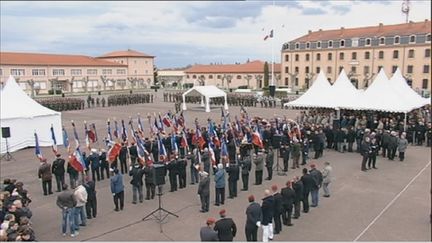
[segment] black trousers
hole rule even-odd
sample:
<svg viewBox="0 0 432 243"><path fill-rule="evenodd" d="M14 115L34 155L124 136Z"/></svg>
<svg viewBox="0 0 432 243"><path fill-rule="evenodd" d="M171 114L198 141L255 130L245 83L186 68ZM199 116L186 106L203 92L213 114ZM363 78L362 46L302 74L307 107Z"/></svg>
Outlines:
<svg viewBox="0 0 432 243"><path fill-rule="evenodd" d="M353 152L353 142L348 142L348 152Z"/></svg>
<svg viewBox="0 0 432 243"><path fill-rule="evenodd" d="M376 155L372 156L371 155L368 159L368 168L371 168L371 164L374 169L376 166Z"/></svg>
<svg viewBox="0 0 432 243"><path fill-rule="evenodd" d="M296 200L294 203L294 217L298 217L296 218L300 217L300 201L302 200Z"/></svg>
<svg viewBox="0 0 432 243"><path fill-rule="evenodd" d="M303 196L303 212L307 213L309 210L309 200L308 202L310 192L306 192L308 193L304 193Z"/></svg>
<svg viewBox="0 0 432 243"><path fill-rule="evenodd" d="M104 180L104 170L106 174L106 176L109 180L110 176L109 172L109 168L107 165L106 167L102 166L98 168L100 168L100 171L101 179Z"/></svg>
<svg viewBox="0 0 432 243"><path fill-rule="evenodd" d="M272 180L273 170L273 168L271 167L266 167L268 172L268 177L267 178L268 180Z"/></svg>
<svg viewBox="0 0 432 243"><path fill-rule="evenodd" d="M154 199L155 195L155 184L151 183L147 183L145 184L146 186L146 198L147 200L152 199Z"/></svg>
<svg viewBox="0 0 432 243"><path fill-rule="evenodd" d="M367 155L363 155L361 167L361 170L366 170L366 163L368 159L368 156Z"/></svg>
<svg viewBox="0 0 432 243"><path fill-rule="evenodd" d="M96 181L97 178L97 181L100 181L100 174L99 167L95 169L92 168L91 170L92 172L92 180L95 181Z"/></svg>
<svg viewBox="0 0 432 243"><path fill-rule="evenodd" d="M186 186L186 171L185 171L179 174L179 187L181 188L185 188Z"/></svg>
<svg viewBox="0 0 432 243"><path fill-rule="evenodd" d="M395 148L389 148L389 152L388 157L390 160L394 160L396 154L396 150L398 149Z"/></svg>
<svg viewBox="0 0 432 243"><path fill-rule="evenodd" d="M249 178L249 174L242 174L243 190L248 190L248 184Z"/></svg>
<svg viewBox="0 0 432 243"><path fill-rule="evenodd" d="M62 185L65 184L64 175L64 174L62 175L55 175L57 189L57 193L58 192L62 191L63 187Z"/></svg>
<svg viewBox="0 0 432 243"><path fill-rule="evenodd" d="M119 203L120 205L120 210L123 210L124 206L124 191L117 193L114 195L114 199L115 209L118 210L119 208Z"/></svg>
<svg viewBox="0 0 432 243"><path fill-rule="evenodd" d="M382 156L385 157L386 157L386 153L388 148L388 145L384 145L383 143L382 148L383 152L382 150Z"/></svg>
<svg viewBox="0 0 432 243"><path fill-rule="evenodd" d="M284 225L288 225L291 224L291 219L292 209L293 209L292 205L284 205L283 208L282 217L283 223Z"/></svg>
<svg viewBox="0 0 432 243"><path fill-rule="evenodd" d="M120 160L121 169L121 173L124 174L128 173L127 163L126 160Z"/></svg>
<svg viewBox="0 0 432 243"><path fill-rule="evenodd" d="M252 242L250 241L254 242L257 242L257 237L258 227L256 226L246 226L245 228L245 232L247 241Z"/></svg>
<svg viewBox="0 0 432 243"><path fill-rule="evenodd" d="M399 152L399 160L402 161L404 160L405 156L405 152Z"/></svg>
<svg viewBox="0 0 432 243"><path fill-rule="evenodd" d="M255 184L257 185L261 185L262 183L263 172L262 170L260 171L255 171Z"/></svg>
<svg viewBox="0 0 432 243"><path fill-rule="evenodd" d="M172 173L169 174L170 185L171 189L170 190L171 192L176 191L177 191L177 178L176 174Z"/></svg>
<svg viewBox="0 0 432 243"><path fill-rule="evenodd" d="M86 208L86 212L87 218L95 218L97 214L97 201L96 197L92 198L89 197L85 206Z"/></svg>
<svg viewBox="0 0 432 243"><path fill-rule="evenodd" d="M215 198L215 203L216 205L223 204L224 204L225 196L225 187L221 188L216 188L215 193L216 193Z"/></svg>
<svg viewBox="0 0 432 243"><path fill-rule="evenodd" d="M208 195L201 195L200 193L201 209L203 211L208 212L209 210L210 197L209 193Z"/></svg>
<svg viewBox="0 0 432 243"><path fill-rule="evenodd" d="M237 180L231 181L229 179L228 183L229 191L229 197L237 197Z"/></svg>
<svg viewBox="0 0 432 243"><path fill-rule="evenodd" d="M48 180L46 181L42 181L42 186L44 195L51 194L52 194L52 180Z"/></svg>
<svg viewBox="0 0 432 243"><path fill-rule="evenodd" d="M280 212L275 212L273 217L275 225L274 231L275 233L279 233L282 229L282 225L281 220L282 213Z"/></svg>
<svg viewBox="0 0 432 243"><path fill-rule="evenodd" d="M289 171L288 170L289 162L289 155L288 157L284 157L283 162L283 167L284 165L283 170L285 172Z"/></svg>

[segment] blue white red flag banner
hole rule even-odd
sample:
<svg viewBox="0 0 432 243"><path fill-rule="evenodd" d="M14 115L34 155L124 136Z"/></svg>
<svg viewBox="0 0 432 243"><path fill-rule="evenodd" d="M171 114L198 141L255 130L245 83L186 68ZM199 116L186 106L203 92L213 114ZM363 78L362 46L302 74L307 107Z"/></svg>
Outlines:
<svg viewBox="0 0 432 243"><path fill-rule="evenodd" d="M57 155L58 152L56 139L53 126L52 124L50 129L52 142L53 143L52 146L52 150L55 156L56 155Z"/></svg>
<svg viewBox="0 0 432 243"><path fill-rule="evenodd" d="M70 145L68 136L67 132L63 126L62 130L63 134L63 144L66 149L67 149L68 153L70 153Z"/></svg>
<svg viewBox="0 0 432 243"><path fill-rule="evenodd" d="M42 161L44 158L41 151L39 144L38 137L37 133L36 132L34 133L35 139L35 154L40 161Z"/></svg>

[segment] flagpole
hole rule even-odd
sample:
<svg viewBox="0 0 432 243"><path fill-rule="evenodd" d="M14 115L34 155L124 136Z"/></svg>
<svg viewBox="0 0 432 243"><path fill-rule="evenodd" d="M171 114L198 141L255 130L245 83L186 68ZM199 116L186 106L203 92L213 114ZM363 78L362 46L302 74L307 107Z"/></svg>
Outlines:
<svg viewBox="0 0 432 243"><path fill-rule="evenodd" d="M271 80L271 86L272 86L276 85L274 83L274 44L275 34L274 21L272 24L273 35L271 39L272 56L271 74L272 75ZM275 7L275 1L273 1L273 7Z"/></svg>

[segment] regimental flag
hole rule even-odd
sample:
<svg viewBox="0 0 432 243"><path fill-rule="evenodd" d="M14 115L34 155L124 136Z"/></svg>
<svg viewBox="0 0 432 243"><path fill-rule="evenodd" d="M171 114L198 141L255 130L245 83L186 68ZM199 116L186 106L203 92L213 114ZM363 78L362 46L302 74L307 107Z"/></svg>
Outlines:
<svg viewBox="0 0 432 243"><path fill-rule="evenodd" d="M36 132L34 133L35 139L35 154L40 161L42 161L44 158L40 149L38 138L38 136Z"/></svg>
<svg viewBox="0 0 432 243"><path fill-rule="evenodd" d="M117 142L116 143L112 143L112 141L110 144L111 148L107 151L108 162L112 163L116 159L120 152L121 148L121 144Z"/></svg>
<svg viewBox="0 0 432 243"><path fill-rule="evenodd" d="M56 139L53 126L52 124L50 129L51 133L52 144L53 142L52 146L52 150L55 156L56 155L57 155L58 152Z"/></svg>
<svg viewBox="0 0 432 243"><path fill-rule="evenodd" d="M161 140L159 133L158 135L158 144L159 156L159 160L161 161L165 161L167 158L167 152L163 143L162 138Z"/></svg>
<svg viewBox="0 0 432 243"><path fill-rule="evenodd" d="M145 148L144 143L140 137L139 139L138 135L136 138L137 142L137 149L139 160L140 161L142 165L147 164L151 162L152 162L151 158Z"/></svg>
<svg viewBox="0 0 432 243"><path fill-rule="evenodd" d="M178 154L179 151L178 146L176 141L176 137L175 137L174 133L172 133L171 138L171 147L172 151L176 154Z"/></svg>
<svg viewBox="0 0 432 243"><path fill-rule="evenodd" d="M198 125L197 126L197 127L195 135L195 139L196 143L201 150L203 149L206 142L203 136L202 135L201 131Z"/></svg>
<svg viewBox="0 0 432 243"><path fill-rule="evenodd" d="M182 148L187 148L189 147L187 139L185 134L183 130L182 135L180 145Z"/></svg>
<svg viewBox="0 0 432 243"><path fill-rule="evenodd" d="M257 146L262 149L263 148L264 148L263 142L262 139L260 132L259 132L257 127L259 126L257 124L256 129L252 134L252 143L256 145Z"/></svg>
<svg viewBox="0 0 432 243"><path fill-rule="evenodd" d="M98 141L98 138L96 130L95 123L92 123L90 127L89 133L89 137L92 143L94 143Z"/></svg>
<svg viewBox="0 0 432 243"><path fill-rule="evenodd" d="M71 121L73 129L75 142L76 144L76 148L79 148L80 144L79 143L78 133L77 133L75 125L73 121Z"/></svg>
<svg viewBox="0 0 432 243"><path fill-rule="evenodd" d="M69 162L72 167L79 172L83 172L85 167L85 162L83 157L79 148L76 148L73 154L71 154L69 158Z"/></svg>
<svg viewBox="0 0 432 243"><path fill-rule="evenodd" d="M141 121L140 116L139 114L138 116L138 122L137 120L138 124L138 130L141 135L143 135L144 129L144 127Z"/></svg>
<svg viewBox="0 0 432 243"><path fill-rule="evenodd" d="M161 130L157 121L156 117L154 117L153 132L154 134L158 132L158 131L162 131Z"/></svg>
<svg viewBox="0 0 432 243"><path fill-rule="evenodd" d="M170 118L168 114L166 114L163 118L162 120L163 124L167 127L171 127L172 123Z"/></svg>
<svg viewBox="0 0 432 243"><path fill-rule="evenodd" d="M274 33L273 29L272 29L269 34L264 37L264 41L270 38L273 38L273 31Z"/></svg>
<svg viewBox="0 0 432 243"><path fill-rule="evenodd" d="M115 138L119 138L119 134L118 123L115 119L114 122L114 133L113 133L115 137Z"/></svg>
<svg viewBox="0 0 432 243"><path fill-rule="evenodd" d="M108 118L107 123L107 139L110 141L114 140L112 138L111 130L110 121Z"/></svg>
<svg viewBox="0 0 432 243"><path fill-rule="evenodd" d="M208 147L210 158L211 163L213 167L216 167L216 162L215 153L213 149L214 146L212 142L210 141L209 140Z"/></svg>
<svg viewBox="0 0 432 243"><path fill-rule="evenodd" d="M182 111L179 116L177 120L177 124L182 127L185 128L185 119L183 113L183 111Z"/></svg>
<svg viewBox="0 0 432 243"><path fill-rule="evenodd" d="M62 130L63 134L63 144L67 150L68 154L70 153L70 145L68 136L67 132L63 126Z"/></svg>
<svg viewBox="0 0 432 243"><path fill-rule="evenodd" d="M159 127L160 132L164 131L164 124L161 117L160 112L158 116L159 116L159 124L158 129Z"/></svg>
<svg viewBox="0 0 432 243"><path fill-rule="evenodd" d="M208 131L209 136L211 141L213 142L215 146L220 147L220 142L218 136L218 134L217 134L211 121L212 120L209 120Z"/></svg>
<svg viewBox="0 0 432 243"><path fill-rule="evenodd" d="M86 146L89 151L91 150L90 139L89 131L87 125L86 121L85 123L84 121L85 137Z"/></svg>
<svg viewBox="0 0 432 243"><path fill-rule="evenodd" d="M221 153L221 157L224 158L228 158L228 151L227 147L226 140L225 138L222 138Z"/></svg>

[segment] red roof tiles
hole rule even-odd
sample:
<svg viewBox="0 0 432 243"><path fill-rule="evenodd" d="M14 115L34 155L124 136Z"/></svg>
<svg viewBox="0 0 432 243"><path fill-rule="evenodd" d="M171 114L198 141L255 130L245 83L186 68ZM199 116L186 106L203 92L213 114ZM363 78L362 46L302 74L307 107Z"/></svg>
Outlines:
<svg viewBox="0 0 432 243"><path fill-rule="evenodd" d="M97 58L105 58L122 57L147 57L151 58L155 57L144 53L129 49L125 51L116 51L105 54Z"/></svg>
<svg viewBox="0 0 432 243"><path fill-rule="evenodd" d="M195 65L185 70L185 73L263 73L264 67L264 62L257 60L246 63L242 64L233 64L213 65ZM280 72L281 66L279 63L274 65L275 72ZM271 63L269 63L269 69L271 72Z"/></svg>

